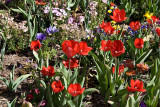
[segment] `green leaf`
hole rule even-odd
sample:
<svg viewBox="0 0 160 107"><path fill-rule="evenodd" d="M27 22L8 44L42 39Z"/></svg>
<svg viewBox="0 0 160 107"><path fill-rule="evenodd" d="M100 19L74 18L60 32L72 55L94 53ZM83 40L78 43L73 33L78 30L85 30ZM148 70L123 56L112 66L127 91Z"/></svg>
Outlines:
<svg viewBox="0 0 160 107"><path fill-rule="evenodd" d="M138 64L144 62L145 59L149 56L152 51L152 49L145 51L136 61L135 63Z"/></svg>
<svg viewBox="0 0 160 107"><path fill-rule="evenodd" d="M22 13L27 17L28 17L28 13L19 7L18 8L21 12Z"/></svg>
<svg viewBox="0 0 160 107"><path fill-rule="evenodd" d="M67 102L70 106L68 107L75 107L75 105L72 100L70 100Z"/></svg>
<svg viewBox="0 0 160 107"><path fill-rule="evenodd" d="M6 102L8 107L15 107L15 105L17 98L15 98L10 104L7 100Z"/></svg>
<svg viewBox="0 0 160 107"><path fill-rule="evenodd" d="M149 83L147 83L147 87L154 85L155 85L155 82L154 82L156 78L156 77L155 75Z"/></svg>
<svg viewBox="0 0 160 107"><path fill-rule="evenodd" d="M0 76L0 80L1 80L5 83L7 87L9 87L9 83L8 80Z"/></svg>
<svg viewBox="0 0 160 107"><path fill-rule="evenodd" d="M13 83L13 90L17 89L18 85L25 79L29 77L31 74L25 74L27 75L23 75L16 79Z"/></svg>
<svg viewBox="0 0 160 107"><path fill-rule="evenodd" d="M44 81L42 80L40 80L40 84L41 82L44 87L46 90L46 85Z"/></svg>
<svg viewBox="0 0 160 107"><path fill-rule="evenodd" d="M35 57L37 61L38 63L39 61L39 57L37 52L33 50L33 54Z"/></svg>
<svg viewBox="0 0 160 107"><path fill-rule="evenodd" d="M97 91L95 92L99 92L100 91L95 88L88 88L90 89L85 89L84 93L83 93L85 96L91 94L91 93Z"/></svg>

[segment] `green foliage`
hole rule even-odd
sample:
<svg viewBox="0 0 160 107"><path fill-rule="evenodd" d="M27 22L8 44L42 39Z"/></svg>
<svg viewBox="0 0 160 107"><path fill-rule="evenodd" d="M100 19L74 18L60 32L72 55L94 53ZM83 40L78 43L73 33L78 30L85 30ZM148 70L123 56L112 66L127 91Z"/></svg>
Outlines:
<svg viewBox="0 0 160 107"><path fill-rule="evenodd" d="M30 76L30 74L23 75L18 78L14 81L14 76L15 66L14 66L12 71L9 76L10 81L9 81L6 79L0 76L0 80L1 80L6 84L7 88L10 92L12 92L17 89L18 86L22 81Z"/></svg>
<svg viewBox="0 0 160 107"><path fill-rule="evenodd" d="M10 107L16 107L16 104L15 106L17 98L15 98L10 104L7 100L7 106Z"/></svg>

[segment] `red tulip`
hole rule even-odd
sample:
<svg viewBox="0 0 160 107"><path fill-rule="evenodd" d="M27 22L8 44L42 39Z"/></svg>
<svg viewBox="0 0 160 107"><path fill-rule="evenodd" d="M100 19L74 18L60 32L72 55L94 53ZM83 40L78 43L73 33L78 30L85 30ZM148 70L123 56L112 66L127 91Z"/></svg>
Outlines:
<svg viewBox="0 0 160 107"><path fill-rule="evenodd" d="M113 12L113 16L110 15L110 18L117 22L121 22L127 19L127 17L125 17L126 14L124 9L120 10L119 9L115 9Z"/></svg>
<svg viewBox="0 0 160 107"><path fill-rule="evenodd" d="M124 66L122 65L120 66L119 67L119 75L124 72ZM115 69L115 67L112 67L112 72L114 75Z"/></svg>
<svg viewBox="0 0 160 107"><path fill-rule="evenodd" d="M140 22L138 21L134 22L132 21L129 25L131 29L135 31L139 29L140 27Z"/></svg>
<svg viewBox="0 0 160 107"><path fill-rule="evenodd" d="M157 28L156 31L160 38L160 28Z"/></svg>
<svg viewBox="0 0 160 107"><path fill-rule="evenodd" d="M129 92L137 92L135 91L141 92L145 92L146 90L147 89L143 89L143 82L139 80L135 80L135 82L132 78L130 83L131 87L128 86L127 89Z"/></svg>
<svg viewBox="0 0 160 107"><path fill-rule="evenodd" d="M33 41L32 40L30 49L36 51L40 49L41 45L40 41L38 39L37 41Z"/></svg>
<svg viewBox="0 0 160 107"><path fill-rule="evenodd" d="M104 29L107 25L108 27L107 22L106 24L103 20L102 25L100 23L99 25L101 29Z"/></svg>
<svg viewBox="0 0 160 107"><path fill-rule="evenodd" d="M63 52L67 55L68 58L71 58L79 52L79 42L71 40L65 40L62 44L62 48Z"/></svg>
<svg viewBox="0 0 160 107"><path fill-rule="evenodd" d="M75 58L71 58L70 61L70 69L73 69L79 66L78 64L78 60ZM62 61L65 67L68 68L69 68L69 59L68 57L67 61Z"/></svg>
<svg viewBox="0 0 160 107"><path fill-rule="evenodd" d="M112 44L111 40L105 41L106 40L102 40L101 43L100 51L101 50L105 51L104 52L112 50L111 49Z"/></svg>
<svg viewBox="0 0 160 107"><path fill-rule="evenodd" d="M68 93L69 93L74 97L75 97L82 94L84 92L85 88L82 88L81 90L81 85L78 83L74 83L76 84L70 84L68 88Z"/></svg>
<svg viewBox="0 0 160 107"><path fill-rule="evenodd" d="M114 41L113 42L111 48L111 55L114 57L120 56L121 54L125 53L125 49L122 42L120 40L116 40Z"/></svg>
<svg viewBox="0 0 160 107"><path fill-rule="evenodd" d="M135 47L139 49L143 48L144 42L142 38L136 38L134 42Z"/></svg>
<svg viewBox="0 0 160 107"><path fill-rule="evenodd" d="M91 49L92 51L92 47L88 47L86 42L85 41L81 41L79 44L79 54L82 55L88 55L88 53Z"/></svg>
<svg viewBox="0 0 160 107"><path fill-rule="evenodd" d="M115 6L115 4L111 2L110 6L111 4L111 6Z"/></svg>
<svg viewBox="0 0 160 107"><path fill-rule="evenodd" d="M115 29L111 26L111 22L108 22L106 28L105 26L104 30L107 35L109 35L113 34Z"/></svg>
<svg viewBox="0 0 160 107"><path fill-rule="evenodd" d="M49 66L47 68L43 66L41 72L44 76L50 76L51 77L55 75L54 68L55 67Z"/></svg>
<svg viewBox="0 0 160 107"><path fill-rule="evenodd" d="M156 22L158 22L159 18L155 16L152 16L151 19L149 19L147 21L150 24L152 25L152 24L155 24ZM152 20L151 19L152 19Z"/></svg>
<svg viewBox="0 0 160 107"><path fill-rule="evenodd" d="M58 81L53 81L52 86L51 84L52 90L54 93L58 93L60 92L64 89L64 85L63 87L62 84L60 80Z"/></svg>

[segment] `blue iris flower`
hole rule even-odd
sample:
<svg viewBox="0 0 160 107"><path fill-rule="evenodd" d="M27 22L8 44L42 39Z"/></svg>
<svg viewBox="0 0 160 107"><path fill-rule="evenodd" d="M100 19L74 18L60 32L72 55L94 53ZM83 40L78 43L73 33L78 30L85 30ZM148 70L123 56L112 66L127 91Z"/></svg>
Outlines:
<svg viewBox="0 0 160 107"><path fill-rule="evenodd" d="M37 33L36 35L36 39L41 41L46 39L46 36L48 36L44 33Z"/></svg>
<svg viewBox="0 0 160 107"><path fill-rule="evenodd" d="M52 34L59 31L60 30L55 27L57 26L52 27L51 25L50 27L46 29L46 32L50 34Z"/></svg>

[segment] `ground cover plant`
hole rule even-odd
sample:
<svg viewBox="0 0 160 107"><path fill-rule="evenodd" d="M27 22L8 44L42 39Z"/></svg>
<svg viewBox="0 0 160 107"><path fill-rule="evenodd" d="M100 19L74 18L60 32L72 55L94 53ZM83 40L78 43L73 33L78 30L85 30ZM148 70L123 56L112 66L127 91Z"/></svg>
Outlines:
<svg viewBox="0 0 160 107"><path fill-rule="evenodd" d="M0 105L8 107L38 107L42 106L47 107L91 107L89 106L106 107L159 107L160 93L160 22L159 18L160 14L160 1L149 0L145 1L131 0L57 0L18 0L7 0L5 1L0 1L0 36L0 46L1 50L0 61L0 90L1 96Z"/></svg>

